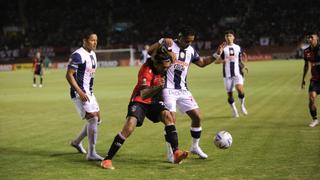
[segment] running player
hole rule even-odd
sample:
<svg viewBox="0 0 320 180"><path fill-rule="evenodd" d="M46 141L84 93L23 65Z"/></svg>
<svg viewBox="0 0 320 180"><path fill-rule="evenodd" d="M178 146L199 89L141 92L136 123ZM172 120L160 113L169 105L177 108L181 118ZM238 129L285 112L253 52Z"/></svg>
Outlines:
<svg viewBox="0 0 320 180"><path fill-rule="evenodd" d="M239 114L233 98L233 91L236 89L238 93L238 97L241 105L241 110L244 115L247 115L248 113L245 106L244 81L243 71L242 71L245 67L243 61L242 62L243 53L240 46L234 43L235 38L235 34L233 30L229 30L224 33L226 42L222 43L218 49L217 54L218 58L222 60L223 66L223 73L225 89L226 89L228 97L228 103L230 104L233 114L235 118L239 117Z"/></svg>

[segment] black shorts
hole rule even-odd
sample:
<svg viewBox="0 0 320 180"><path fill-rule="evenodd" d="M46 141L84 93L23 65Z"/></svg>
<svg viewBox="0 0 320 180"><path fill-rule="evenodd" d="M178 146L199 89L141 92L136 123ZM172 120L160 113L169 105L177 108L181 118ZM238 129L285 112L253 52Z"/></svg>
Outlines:
<svg viewBox="0 0 320 180"><path fill-rule="evenodd" d="M40 69L38 69L34 71L34 74L37 75L41 76L42 74L42 70Z"/></svg>
<svg viewBox="0 0 320 180"><path fill-rule="evenodd" d="M313 91L317 93L318 94L320 94L320 81L311 80L309 86L309 92L312 92Z"/></svg>
<svg viewBox="0 0 320 180"><path fill-rule="evenodd" d="M128 106L127 118L129 116L137 117L137 127L143 126L141 125L143 124L145 117L146 117L153 122L156 123L160 121L160 116L162 111L167 110L167 108L165 107L163 102L160 102L152 104L147 104L136 102L130 102Z"/></svg>

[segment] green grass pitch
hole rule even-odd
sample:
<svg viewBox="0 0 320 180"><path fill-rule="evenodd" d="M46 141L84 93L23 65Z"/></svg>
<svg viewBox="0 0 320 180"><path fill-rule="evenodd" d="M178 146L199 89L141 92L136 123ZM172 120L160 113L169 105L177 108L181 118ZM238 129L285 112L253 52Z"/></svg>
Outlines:
<svg viewBox="0 0 320 180"><path fill-rule="evenodd" d="M199 104L203 119L202 123L203 131L200 143L201 147L210 157L206 160L201 160L192 155L180 165L171 164L166 162L166 151L163 133L163 123L154 124L147 120L141 128L137 128L133 134L126 142L114 158L113 163L116 169L112 171L99 168L99 162L89 162L85 160L85 156L76 153L69 145L70 140L78 134L84 123L79 117L69 97L69 87L65 79L65 70L50 70L45 73L44 88L32 88L32 74L30 70L0 73L0 179L202 179L320 179L320 127L313 128L307 127L311 120L308 111L308 101L307 90L300 90L303 61L269 61L267 62L248 62L249 72L246 76L245 86L246 102L249 115L237 119L231 118L231 110L228 104L221 74L221 65L211 65L202 69L192 65L188 77L189 88ZM98 69L95 81L94 91L100 105L103 122L99 127L97 150L100 155L104 156L114 137L124 125L127 106L132 90L136 82L138 68L122 67ZM189 149L191 142L189 129L190 121L186 115L177 113L177 126L179 138L180 149ZM233 135L233 144L230 149L224 150L217 149L213 143L213 137L219 130L227 130ZM87 148L87 140L83 143Z"/></svg>

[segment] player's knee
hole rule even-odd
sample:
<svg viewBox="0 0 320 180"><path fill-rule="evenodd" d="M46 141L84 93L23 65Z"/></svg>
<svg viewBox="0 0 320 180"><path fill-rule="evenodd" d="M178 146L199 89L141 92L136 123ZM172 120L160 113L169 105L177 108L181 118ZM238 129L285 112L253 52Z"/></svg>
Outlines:
<svg viewBox="0 0 320 180"><path fill-rule="evenodd" d="M162 115L163 117L162 116L163 122L167 125L169 125L172 124L170 125L174 124L175 120L174 122L174 119L169 111L163 111Z"/></svg>
<svg viewBox="0 0 320 180"><path fill-rule="evenodd" d="M233 104L234 102L234 101L233 97L228 97L228 102L229 104Z"/></svg>

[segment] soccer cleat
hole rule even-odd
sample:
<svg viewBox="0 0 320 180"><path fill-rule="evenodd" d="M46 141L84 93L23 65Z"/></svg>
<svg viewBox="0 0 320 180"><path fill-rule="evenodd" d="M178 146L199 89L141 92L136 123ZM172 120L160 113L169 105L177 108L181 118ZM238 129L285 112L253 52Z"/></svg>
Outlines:
<svg viewBox="0 0 320 180"><path fill-rule="evenodd" d="M248 115L248 113L244 105L242 105L241 108L241 110L244 115Z"/></svg>
<svg viewBox="0 0 320 180"><path fill-rule="evenodd" d="M188 157L189 152L187 151L183 151L178 149L178 151L177 149L174 153L174 162L175 164L179 164L183 162L181 161L185 159Z"/></svg>
<svg viewBox="0 0 320 180"><path fill-rule="evenodd" d="M90 154L92 155L87 154L86 159L89 161L101 161L105 158L103 158L97 154Z"/></svg>
<svg viewBox="0 0 320 180"><path fill-rule="evenodd" d="M86 154L87 153L85 149L83 148L82 143L76 144L75 145L73 141L69 144L76 149L77 149L78 152L82 154Z"/></svg>
<svg viewBox="0 0 320 180"><path fill-rule="evenodd" d="M204 153L200 147L198 145L197 147L191 146L190 151L192 154L195 154L199 156L199 158L204 159L208 158L208 155Z"/></svg>
<svg viewBox="0 0 320 180"><path fill-rule="evenodd" d="M39 88L42 88L44 86L41 84L40 83Z"/></svg>
<svg viewBox="0 0 320 180"><path fill-rule="evenodd" d="M316 127L319 123L320 122L316 119L312 121L309 125L309 126L313 128L314 127Z"/></svg>
<svg viewBox="0 0 320 180"><path fill-rule="evenodd" d="M174 156L173 151L169 142L168 144L166 141L167 147L167 157L169 162L174 163Z"/></svg>
<svg viewBox="0 0 320 180"><path fill-rule="evenodd" d="M101 167L105 169L110 169L111 170L115 169L112 165L112 160L103 160L101 163Z"/></svg>
<svg viewBox="0 0 320 180"><path fill-rule="evenodd" d="M34 84L31 86L36 87L36 84Z"/></svg>
<svg viewBox="0 0 320 180"><path fill-rule="evenodd" d="M239 116L237 109L232 109L233 115L234 118L238 118Z"/></svg>

